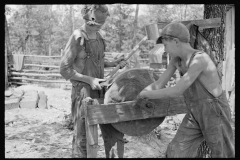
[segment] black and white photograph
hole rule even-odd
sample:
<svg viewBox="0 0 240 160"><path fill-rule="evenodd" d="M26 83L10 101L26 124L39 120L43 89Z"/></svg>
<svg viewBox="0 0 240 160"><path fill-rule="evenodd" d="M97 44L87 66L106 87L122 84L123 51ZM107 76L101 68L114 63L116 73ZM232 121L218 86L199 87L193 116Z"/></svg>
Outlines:
<svg viewBox="0 0 240 160"><path fill-rule="evenodd" d="M4 146L5 158L235 158L235 4L135 4L114 3L110 4L5 4L5 97L4 126L5 141Z"/></svg>

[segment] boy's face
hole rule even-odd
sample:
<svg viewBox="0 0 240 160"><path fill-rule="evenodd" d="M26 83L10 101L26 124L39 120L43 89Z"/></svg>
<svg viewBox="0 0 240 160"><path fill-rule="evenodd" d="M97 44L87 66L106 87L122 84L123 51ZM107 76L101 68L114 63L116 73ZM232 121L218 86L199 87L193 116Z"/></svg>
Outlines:
<svg viewBox="0 0 240 160"><path fill-rule="evenodd" d="M176 54L178 50L176 43L176 42L173 37L166 37L168 36L162 38L162 42L164 46L165 52L169 53L171 56L176 56Z"/></svg>

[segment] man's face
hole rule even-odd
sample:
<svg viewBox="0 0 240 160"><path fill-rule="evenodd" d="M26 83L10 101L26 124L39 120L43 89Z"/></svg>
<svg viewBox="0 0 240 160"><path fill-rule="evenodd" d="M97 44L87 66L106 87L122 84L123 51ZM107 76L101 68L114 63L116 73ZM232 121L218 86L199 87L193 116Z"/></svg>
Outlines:
<svg viewBox="0 0 240 160"><path fill-rule="evenodd" d="M100 24L101 25L89 25L89 27L90 27L92 31L99 31L102 27L104 25L105 21L101 21L103 22L96 22Z"/></svg>

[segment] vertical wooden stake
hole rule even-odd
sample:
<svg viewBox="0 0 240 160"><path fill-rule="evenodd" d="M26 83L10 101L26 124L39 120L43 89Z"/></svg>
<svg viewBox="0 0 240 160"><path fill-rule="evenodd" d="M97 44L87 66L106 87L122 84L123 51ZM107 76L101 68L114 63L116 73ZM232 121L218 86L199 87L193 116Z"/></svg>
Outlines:
<svg viewBox="0 0 240 160"><path fill-rule="evenodd" d="M85 123L86 132L87 146L87 158L95 158L97 157L98 145L98 131L97 124L95 125L89 125L88 121L88 117L86 116L88 116L87 109L88 105L92 105L98 103L92 99L85 99L83 102L84 109Z"/></svg>

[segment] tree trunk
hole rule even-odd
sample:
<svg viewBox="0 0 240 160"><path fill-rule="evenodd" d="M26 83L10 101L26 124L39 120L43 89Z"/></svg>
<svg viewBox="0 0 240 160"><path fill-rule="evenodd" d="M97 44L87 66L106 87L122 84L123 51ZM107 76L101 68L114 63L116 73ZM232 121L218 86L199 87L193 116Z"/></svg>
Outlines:
<svg viewBox="0 0 240 160"><path fill-rule="evenodd" d="M74 15L74 6L72 6L72 20L71 18L72 22L72 30L74 31L75 30L75 26Z"/></svg>
<svg viewBox="0 0 240 160"><path fill-rule="evenodd" d="M121 33L122 35L121 25L121 21L122 17L120 16L122 16L121 11L121 4L119 4L119 13L120 17L119 22L119 52L121 53L122 40Z"/></svg>
<svg viewBox="0 0 240 160"><path fill-rule="evenodd" d="M24 43L25 43L25 50L23 50L23 53L26 54L26 53L29 54L30 50L29 42L31 34L30 32L29 15L31 14L32 6L30 5L26 5L27 10L26 15L26 20L27 22L26 29L27 27L26 31L26 35Z"/></svg>
<svg viewBox="0 0 240 160"><path fill-rule="evenodd" d="M72 12L73 8L73 5L69 5L69 14L70 28L70 34L74 33L73 32L73 19L72 21L73 14L72 16L73 10Z"/></svg>
<svg viewBox="0 0 240 160"><path fill-rule="evenodd" d="M8 87L8 54L9 54L13 53L11 51L11 47L9 33L7 21L6 16L5 14L5 91Z"/></svg>
<svg viewBox="0 0 240 160"><path fill-rule="evenodd" d="M51 41L52 33L52 23L50 23L50 27L49 40L49 56L53 55L52 54L51 52L52 50L52 44L51 46L52 40ZM49 8L50 12L50 20L48 21L52 22L52 4Z"/></svg>
<svg viewBox="0 0 240 160"><path fill-rule="evenodd" d="M220 61L220 63L225 59L224 50L224 45L225 21L226 9L226 5L215 5L205 4L204 7L204 19L217 18L221 17L221 23L220 27L216 28L204 29L203 32L204 37L206 38L209 43L211 47L213 52L215 52L215 57L217 60L219 64ZM198 149L198 157L211 157L211 150L210 150L206 141L203 141L203 142Z"/></svg>
<svg viewBox="0 0 240 160"><path fill-rule="evenodd" d="M205 37L210 44L212 49L215 53L215 57L219 63L225 60L224 43L225 24L226 9L226 5L215 5L205 4L204 7L204 19L217 18L221 17L221 23L220 27L216 28L204 29L203 32L204 37Z"/></svg>
<svg viewBox="0 0 240 160"><path fill-rule="evenodd" d="M135 18L134 23L133 34L134 32L132 44L131 48L133 49L136 43L136 35L137 31L138 17L139 4L138 3L136 7Z"/></svg>
<svg viewBox="0 0 240 160"><path fill-rule="evenodd" d="M187 7L187 5L185 5L185 11L184 16L184 20L186 20Z"/></svg>

